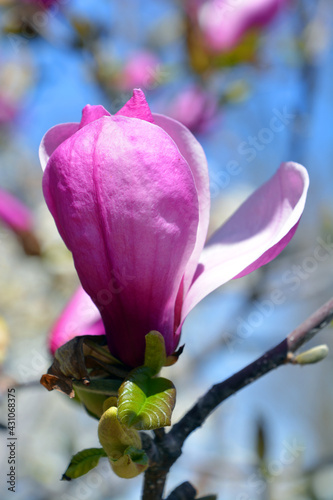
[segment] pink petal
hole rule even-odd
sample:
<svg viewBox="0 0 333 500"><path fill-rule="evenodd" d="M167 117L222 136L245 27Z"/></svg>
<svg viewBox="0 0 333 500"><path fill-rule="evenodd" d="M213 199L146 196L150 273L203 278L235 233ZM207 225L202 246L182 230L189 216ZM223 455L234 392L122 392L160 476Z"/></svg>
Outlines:
<svg viewBox="0 0 333 500"><path fill-rule="evenodd" d="M87 105L83 108L82 112L82 116L79 128L80 129L90 123L104 116L111 116L111 115L103 106L99 105Z"/></svg>
<svg viewBox="0 0 333 500"><path fill-rule="evenodd" d="M39 156L43 171L45 168L50 157L60 144L70 137L80 129L91 122L96 120L104 116L111 116L109 112L101 105L92 106L87 104L82 112L82 118L80 123L66 123L54 126L43 136L39 150Z"/></svg>
<svg viewBox="0 0 333 500"><path fill-rule="evenodd" d="M22 202L6 191L0 189L0 219L14 231L18 233L22 231L24 232L31 231L33 226L33 217L31 211Z"/></svg>
<svg viewBox="0 0 333 500"><path fill-rule="evenodd" d="M309 181L306 169L297 163L289 162L282 164L276 174L249 197L235 213L212 237L203 251L197 270L194 281L185 300L182 313L183 320L192 308L209 293L234 277L240 277L267 263L278 255L289 242L296 229L304 208Z"/></svg>
<svg viewBox="0 0 333 500"><path fill-rule="evenodd" d="M202 133L206 131L213 122L213 120L217 112L217 100L213 95L200 88L199 86L192 85L179 92L177 96L169 106L168 113L171 117L181 123L194 133Z"/></svg>
<svg viewBox="0 0 333 500"><path fill-rule="evenodd" d="M75 265L83 287L99 308L103 319L111 353L133 367L142 363L144 351L144 336L152 329L160 331L165 337L167 352L171 353L175 347L173 333L175 300L186 265L195 245L198 221L198 196L190 168L169 136L160 128L144 120L119 116L104 117L87 125L59 146L50 159L44 174L43 185L45 198L64 241L73 254Z"/></svg>
<svg viewBox="0 0 333 500"><path fill-rule="evenodd" d="M197 232L196 244L186 267L182 282L179 290L175 306L175 327L177 328L181 321L181 313L184 299L192 282L196 267L206 239L209 221L210 207L210 198L208 168L207 161L203 150L200 144L188 129L181 123L166 116L153 113L154 123L161 127L175 142L180 152L190 166L194 179L198 195L199 207L199 222ZM180 334L180 329L178 329L174 338L175 347L178 345Z"/></svg>
<svg viewBox="0 0 333 500"><path fill-rule="evenodd" d="M206 239L209 221L210 205L209 179L207 162L205 154L200 144L188 129L181 123L166 116L153 113L154 123L162 128L175 142L180 152L190 166L195 183L198 195L199 207L199 222L197 232L196 244L190 259L186 267L184 282L184 293L186 293L192 281L196 267Z"/></svg>
<svg viewBox="0 0 333 500"><path fill-rule="evenodd" d="M152 123L154 122L152 115L144 94L141 89L133 89L133 96L127 102L116 114L117 115L125 116L134 118L138 118Z"/></svg>
<svg viewBox="0 0 333 500"><path fill-rule="evenodd" d="M48 131L44 136L41 142L39 150L39 156L42 168L44 171L50 157L60 144L75 133L79 128L80 123L65 123L63 124L57 125L48 130Z"/></svg>
<svg viewBox="0 0 333 500"><path fill-rule="evenodd" d="M91 299L80 286L68 303L57 321L53 327L49 337L49 347L52 354L61 346L76 336L89 335L101 335L105 333L104 326L99 311L93 303Z"/></svg>

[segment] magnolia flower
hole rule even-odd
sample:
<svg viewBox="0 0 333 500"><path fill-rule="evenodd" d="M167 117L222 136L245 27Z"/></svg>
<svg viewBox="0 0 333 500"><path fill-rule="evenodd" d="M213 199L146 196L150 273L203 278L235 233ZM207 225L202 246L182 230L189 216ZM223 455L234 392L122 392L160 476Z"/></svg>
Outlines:
<svg viewBox="0 0 333 500"><path fill-rule="evenodd" d="M205 132L212 123L217 113L217 101L214 96L197 86L190 86L178 94L174 101L171 104L168 111L170 117L180 122L188 128L191 132L196 133Z"/></svg>
<svg viewBox="0 0 333 500"><path fill-rule="evenodd" d="M291 162L282 164L275 175L252 195L223 226L219 228L205 246L209 215L210 200L207 163L201 146L185 126L167 116L152 114L142 92L135 89L132 98L113 117L101 106L85 106L81 122L57 125L47 132L40 147L40 158L44 169L43 188L45 198L62 238L72 253L75 266L84 289L99 309L111 353L129 366L137 366L143 363L146 334L152 330L159 331L164 336L167 354L172 354L178 344L183 323L189 312L208 294L231 279L246 275L276 257L288 243L295 232L304 207L309 176L303 166Z"/></svg>
<svg viewBox="0 0 333 500"><path fill-rule="evenodd" d="M145 89L152 89L158 86L161 81L161 72L158 58L153 52L145 51L140 51L131 56L125 64L119 76L119 87L126 91L133 89L133 87L141 87Z"/></svg>
<svg viewBox="0 0 333 500"><path fill-rule="evenodd" d="M7 191L0 189L0 217L3 222L15 232L19 233L23 231L30 231L33 226L33 218L30 210L19 200Z"/></svg>
<svg viewBox="0 0 333 500"><path fill-rule="evenodd" d="M31 4L41 8L48 9L57 4L60 3L59 0L23 0L23 3Z"/></svg>
<svg viewBox="0 0 333 500"><path fill-rule="evenodd" d="M0 189L0 220L16 234L20 240L24 248L25 252L29 255L40 255L40 250L39 245L33 231L33 216L29 208L27 207L19 200L7 191Z"/></svg>
<svg viewBox="0 0 333 500"><path fill-rule="evenodd" d="M228 0L208 0L201 3L196 14L198 24L207 45L212 51L228 51L236 46L246 32L250 29L267 25L274 17L280 9L288 0L236 0L232 2Z"/></svg>
<svg viewBox="0 0 333 500"><path fill-rule="evenodd" d="M12 103L7 99L4 96L0 95L0 125L6 125L13 121L15 118L18 112L18 106L13 103Z"/></svg>

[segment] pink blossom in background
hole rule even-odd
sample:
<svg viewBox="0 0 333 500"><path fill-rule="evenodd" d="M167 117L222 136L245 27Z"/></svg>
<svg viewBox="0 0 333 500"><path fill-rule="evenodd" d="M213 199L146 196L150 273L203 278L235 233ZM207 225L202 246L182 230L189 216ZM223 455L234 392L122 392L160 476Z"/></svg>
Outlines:
<svg viewBox="0 0 333 500"><path fill-rule="evenodd" d="M119 77L118 83L122 90L129 91L136 87L141 87L148 90L151 90L159 85L160 81L159 66L159 60L154 53L147 51L141 51L132 55L125 64Z"/></svg>
<svg viewBox="0 0 333 500"><path fill-rule="evenodd" d="M178 344L184 320L193 307L208 294L231 279L243 276L274 259L286 246L295 232L304 207L309 178L304 167L293 162L283 163L272 178L259 188L205 244L209 218L210 197L207 163L201 146L185 126L167 116L152 114L142 92L135 89L132 98L113 117L101 106L85 106L81 122L58 125L49 130L44 137L40 149L40 158L44 169L43 186L44 196L62 237L73 255L74 263L83 287L100 311L111 353L129 366L137 366L143 363L146 333L156 329L164 336L167 352L171 354Z"/></svg>
<svg viewBox="0 0 333 500"><path fill-rule="evenodd" d="M33 231L33 216L29 208L27 207L19 200L11 194L4 190L0 189L0 220L6 224L13 232L15 232L23 247L27 255L40 255L40 245Z"/></svg>
<svg viewBox="0 0 333 500"><path fill-rule="evenodd" d="M48 9L52 7L54 5L61 3L61 0L21 0L23 4L24 3L33 5L37 7Z"/></svg>
<svg viewBox="0 0 333 500"><path fill-rule="evenodd" d="M9 227L15 232L18 233L26 231L31 231L33 226L33 217L31 212L29 208L27 207L19 200L7 191L0 189L0 219Z"/></svg>
<svg viewBox="0 0 333 500"><path fill-rule="evenodd" d="M263 27L269 23L289 0L207 0L200 3L197 9L197 21L206 43L209 48L214 51L221 52L228 51L237 45L245 33L252 28Z"/></svg>
<svg viewBox="0 0 333 500"><path fill-rule="evenodd" d="M214 96L197 86L191 86L180 92L168 108L168 115L172 118L180 122L188 128L192 133L201 133L206 131L213 122L218 110L217 101Z"/></svg>
<svg viewBox="0 0 333 500"><path fill-rule="evenodd" d="M13 121L16 117L18 112L18 107L14 104L9 101L9 99L5 98L6 97L0 95L0 125L4 125L8 124Z"/></svg>

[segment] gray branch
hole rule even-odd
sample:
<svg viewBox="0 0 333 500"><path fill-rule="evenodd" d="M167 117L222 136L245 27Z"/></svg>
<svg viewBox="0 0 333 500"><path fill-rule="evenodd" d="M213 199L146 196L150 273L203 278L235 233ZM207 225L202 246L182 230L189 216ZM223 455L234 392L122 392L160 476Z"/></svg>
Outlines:
<svg viewBox="0 0 333 500"><path fill-rule="evenodd" d="M213 386L185 415L168 433L157 433L154 439L145 438L144 446L151 460L151 466L146 470L142 500L161 500L167 475L171 467L181 454L184 441L192 432L202 425L211 412L217 408L225 400L243 388L277 367L292 361L294 352L310 340L333 319L333 298L332 298L294 330L279 344L268 351L262 356L224 381ZM193 498L193 491L192 496L182 497L189 500Z"/></svg>

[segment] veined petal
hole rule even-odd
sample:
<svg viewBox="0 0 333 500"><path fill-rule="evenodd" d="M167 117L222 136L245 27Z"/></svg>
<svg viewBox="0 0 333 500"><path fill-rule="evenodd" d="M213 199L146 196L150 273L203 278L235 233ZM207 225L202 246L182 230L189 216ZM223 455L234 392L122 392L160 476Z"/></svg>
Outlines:
<svg viewBox="0 0 333 500"><path fill-rule="evenodd" d="M59 145L75 133L79 128L80 123L63 123L55 126L48 130L42 139L39 150L39 157L41 164L43 170L44 170L50 157Z"/></svg>
<svg viewBox="0 0 333 500"><path fill-rule="evenodd" d="M184 279L184 293L185 295L191 283L206 239L209 221L210 207L210 198L208 168L205 154L200 144L189 130L179 122L166 116L154 113L153 116L155 124L159 126L173 139L182 155L190 166L194 179L198 195L199 207L199 222L197 232L196 244L190 259L186 267Z"/></svg>
<svg viewBox="0 0 333 500"><path fill-rule="evenodd" d="M49 347L52 354L61 346L76 336L89 335L101 335L105 333L104 326L99 311L91 299L80 286L67 304L51 331L49 338Z"/></svg>
<svg viewBox="0 0 333 500"><path fill-rule="evenodd" d="M46 133L42 139L39 150L39 156L43 171L44 170L50 157L59 145L80 129L89 123L98 119L104 116L111 116L109 112L101 105L91 106L93 105L86 105L82 112L82 117L80 123L66 123L54 126Z"/></svg>
<svg viewBox="0 0 333 500"><path fill-rule="evenodd" d="M145 98L145 96L141 89L133 89L133 95L127 102L116 114L117 115L125 116L134 118L138 118L152 123L154 122L153 117L148 104Z"/></svg>
<svg viewBox="0 0 333 500"><path fill-rule="evenodd" d="M175 306L175 327L176 333L174 339L175 344L177 346L181 331L177 328L181 321L181 313L184 299L192 282L194 274L198 264L199 258L206 240L209 222L210 208L210 198L208 168L206 157L202 147L193 135L184 125L177 121L164 115L154 113L153 116L155 124L159 126L173 139L182 155L190 166L194 179L198 195L199 207L199 221L197 231L196 243L191 256L187 264L181 284L178 293Z"/></svg>
<svg viewBox="0 0 333 500"><path fill-rule="evenodd" d="M66 244L73 254L75 265L83 287L99 308L103 319L111 353L129 365L137 366L143 363L145 336L150 330L158 330L164 335L168 355L173 351L174 304L185 267L194 249L198 223L198 196L191 170L174 143L162 129L142 119L119 116L104 117L87 125L59 146L50 159L44 174L43 187L46 201Z"/></svg>
<svg viewBox="0 0 333 500"><path fill-rule="evenodd" d="M185 300L182 313L183 320L192 308L203 298L215 289L231 279L236 277L240 277L267 263L278 255L289 242L296 229L304 208L309 181L306 169L297 163L290 162L282 164L276 174L247 199L235 213L212 237L203 251L192 286Z"/></svg>

